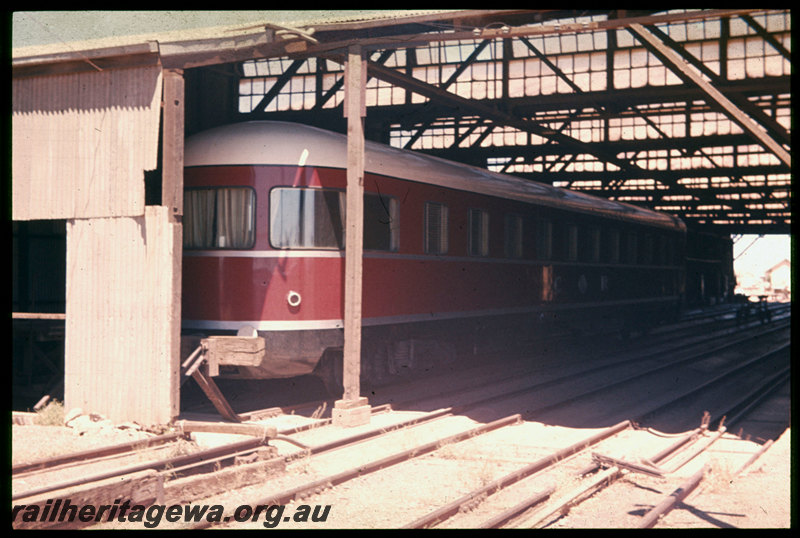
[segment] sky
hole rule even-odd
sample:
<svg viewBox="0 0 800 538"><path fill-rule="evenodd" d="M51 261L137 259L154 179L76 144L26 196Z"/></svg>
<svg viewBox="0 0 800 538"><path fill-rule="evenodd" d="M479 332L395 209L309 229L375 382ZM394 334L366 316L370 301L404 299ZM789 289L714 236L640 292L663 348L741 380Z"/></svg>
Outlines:
<svg viewBox="0 0 800 538"><path fill-rule="evenodd" d="M737 274L747 272L760 277L764 272L784 259L791 260L791 235L766 235L762 237L755 235L743 235L734 245L734 270Z"/></svg>

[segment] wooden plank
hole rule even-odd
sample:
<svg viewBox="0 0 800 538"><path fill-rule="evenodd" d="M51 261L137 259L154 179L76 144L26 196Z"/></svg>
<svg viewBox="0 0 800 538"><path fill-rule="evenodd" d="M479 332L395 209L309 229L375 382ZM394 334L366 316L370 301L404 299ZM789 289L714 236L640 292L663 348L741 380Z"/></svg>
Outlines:
<svg viewBox="0 0 800 538"><path fill-rule="evenodd" d="M165 70L163 76L163 136L162 159L162 194L161 205L170 208L170 217L175 221L183 212L183 179L184 157L184 123L185 111L184 107L185 87L183 72L179 70Z"/></svg>
<svg viewBox="0 0 800 538"><path fill-rule="evenodd" d="M255 453L260 460L253 463L235 465L209 473L175 479L167 482L164 488L164 505L187 503L258 483L263 483L266 477L275 476L284 472L286 464L284 458L275 456L275 447L263 447Z"/></svg>
<svg viewBox="0 0 800 538"><path fill-rule="evenodd" d="M227 423L204 421L181 420L177 422L177 426L184 432L202 432L219 433L254 436L260 438L275 438L277 434L277 430L275 426L270 426L261 424Z"/></svg>
<svg viewBox="0 0 800 538"><path fill-rule="evenodd" d="M258 366L265 357L265 339L260 337L218 336L212 336L201 341L209 364L226 365Z"/></svg>
<svg viewBox="0 0 800 538"><path fill-rule="evenodd" d="M12 319L40 320L66 320L66 314L60 313L38 313L16 312L12 312Z"/></svg>
<svg viewBox="0 0 800 538"><path fill-rule="evenodd" d="M346 93L344 107L347 119L347 164L345 270L343 376L344 391L343 400L356 400L360 394L362 298L363 237L364 143L365 89L366 67L360 46L353 46L349 50L345 67L345 87Z"/></svg>
<svg viewBox="0 0 800 538"><path fill-rule="evenodd" d="M223 418L235 422L241 422L246 419L237 414L232 408L210 376L205 372L202 366L191 374L200 387Z"/></svg>
<svg viewBox="0 0 800 538"><path fill-rule="evenodd" d="M23 425L32 425L36 423L37 413L31 412L12 411L12 424Z"/></svg>

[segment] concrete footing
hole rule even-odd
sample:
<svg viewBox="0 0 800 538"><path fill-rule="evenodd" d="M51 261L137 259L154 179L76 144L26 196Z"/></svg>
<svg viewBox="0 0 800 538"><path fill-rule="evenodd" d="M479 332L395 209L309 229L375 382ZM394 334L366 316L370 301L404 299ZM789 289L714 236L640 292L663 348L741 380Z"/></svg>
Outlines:
<svg viewBox="0 0 800 538"><path fill-rule="evenodd" d="M334 426L347 427L351 427L369 424L371 415L371 408L366 397L361 397L351 400L337 400L334 404L332 411L332 422Z"/></svg>

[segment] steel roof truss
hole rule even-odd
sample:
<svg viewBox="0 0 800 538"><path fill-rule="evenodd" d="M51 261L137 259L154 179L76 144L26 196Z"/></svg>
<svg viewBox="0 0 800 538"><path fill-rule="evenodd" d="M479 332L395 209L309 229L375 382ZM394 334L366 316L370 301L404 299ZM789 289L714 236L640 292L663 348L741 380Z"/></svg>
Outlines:
<svg viewBox="0 0 800 538"><path fill-rule="evenodd" d="M459 76L470 66L472 65L480 54L492 40L487 39L480 42L464 62L462 62L450 77L439 87L445 90L456 81ZM426 129L428 129L434 120L428 120L423 123L411 137L404 147L407 149L411 147L419 138Z"/></svg>
<svg viewBox="0 0 800 538"><path fill-rule="evenodd" d="M584 153L592 155L604 161L610 162L621 168L630 168L631 164L611 155L607 155L600 152L592 144L587 144L529 120L523 120L501 111L493 107L467 99L394 70L369 62L368 69L375 77L417 93L436 101L442 101L463 110L467 110L490 119L496 123L509 126L547 138L554 138L557 142L574 147Z"/></svg>
<svg viewBox="0 0 800 538"><path fill-rule="evenodd" d="M684 63L678 53L660 40L649 30L640 24L631 24L629 28L633 34L637 38L679 76L685 80L691 81L702 89L707 95L710 100L720 106L728 117L753 136L768 151L772 153L782 162L791 167L791 154L761 129L759 125L740 109L729 99L706 80L696 71Z"/></svg>
<svg viewBox="0 0 800 538"><path fill-rule="evenodd" d="M766 114L763 110L743 96L734 92L719 92L728 97L736 106L755 120L783 143L790 144L790 135L786 129ZM666 33L654 26L649 26L648 29L671 48L677 52L686 60L708 77L715 86L719 87L723 81L719 76L710 69L699 59L669 37Z"/></svg>

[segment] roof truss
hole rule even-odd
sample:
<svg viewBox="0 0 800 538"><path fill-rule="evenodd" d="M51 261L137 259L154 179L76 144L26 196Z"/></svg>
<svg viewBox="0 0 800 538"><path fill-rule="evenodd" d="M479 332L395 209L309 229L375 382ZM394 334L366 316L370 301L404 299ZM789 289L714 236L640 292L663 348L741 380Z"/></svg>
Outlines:
<svg viewBox="0 0 800 538"><path fill-rule="evenodd" d="M342 130L343 48L358 41L368 56L368 138L545 182L670 211L692 224L737 232L788 233L790 224L791 145L790 34L788 10L746 10L621 11L473 11L390 24L371 21L282 33L283 67L275 71L273 63L241 80L262 82L270 88L247 96L256 104L240 106L241 117L287 119ZM767 65L760 73L750 67L755 61ZM675 197L685 198L680 205L671 203ZM751 200L758 193L760 206Z"/></svg>

